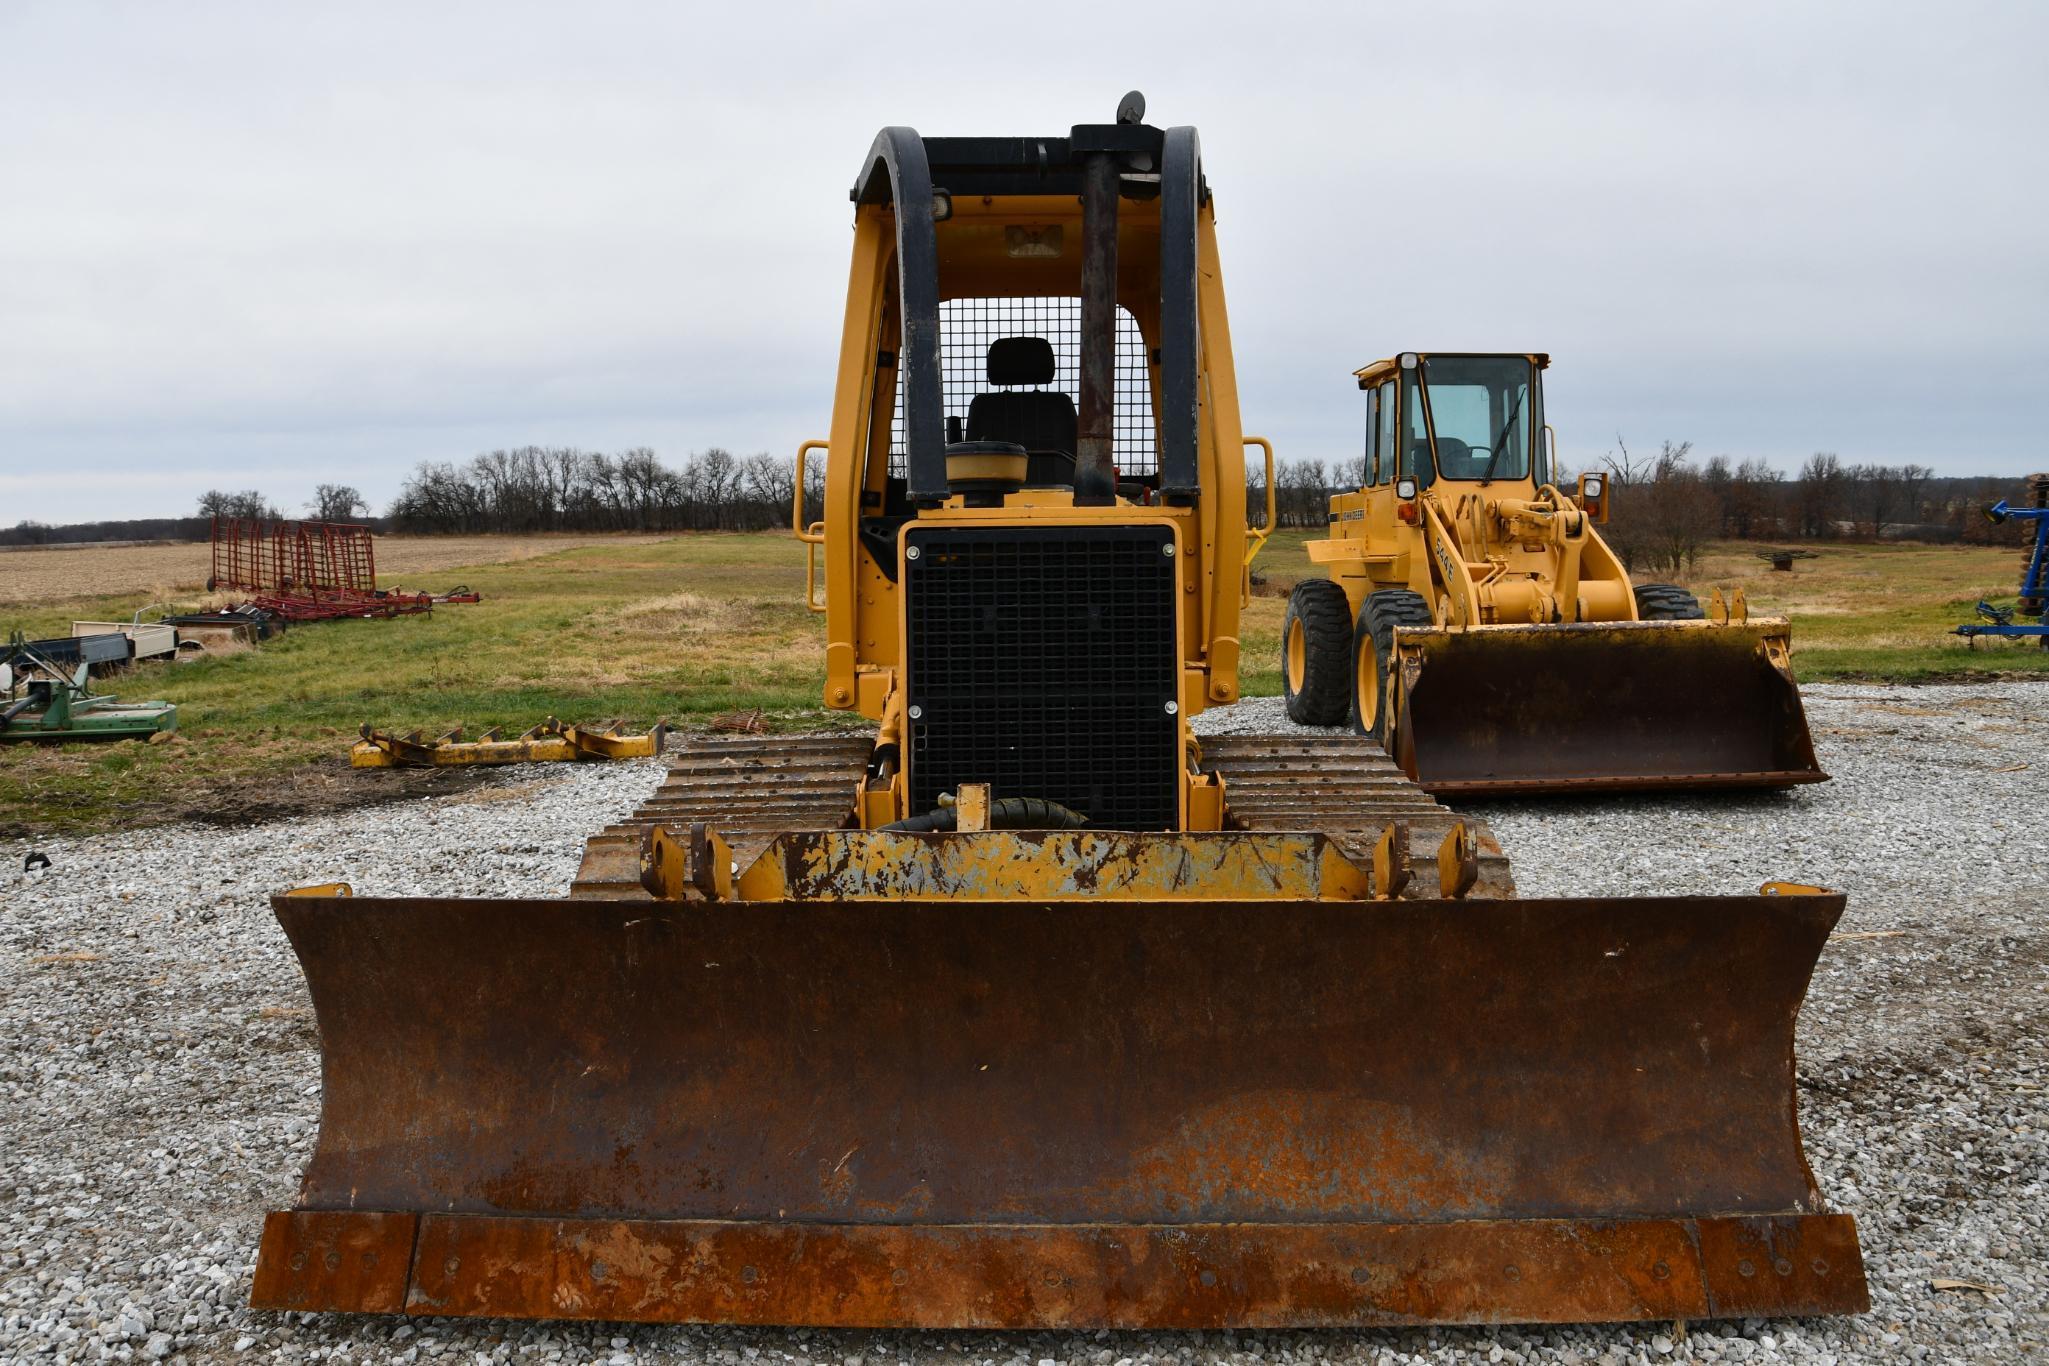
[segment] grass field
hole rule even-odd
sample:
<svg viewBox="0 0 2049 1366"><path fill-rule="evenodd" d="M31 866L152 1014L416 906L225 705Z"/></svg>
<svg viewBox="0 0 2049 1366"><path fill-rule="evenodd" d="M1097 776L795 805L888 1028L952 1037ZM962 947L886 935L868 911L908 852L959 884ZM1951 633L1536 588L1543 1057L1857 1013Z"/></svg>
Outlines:
<svg viewBox="0 0 2049 1366"><path fill-rule="evenodd" d="M147 600L189 600L201 594L211 569L210 547L204 543L171 543L113 548L13 549L0 551L0 609L103 598L107 613L126 621ZM448 570L521 560L589 544L621 545L652 542L660 537L552 534L523 536L377 537L375 551L380 586L439 592L453 585Z"/></svg>
<svg viewBox="0 0 2049 1366"><path fill-rule="evenodd" d="M1955 625L1975 619L1974 604L1982 598L2010 606L2020 574L2019 549L1908 544L1820 546L1815 559L1796 561L1793 573L1773 572L1752 543L1734 542L1712 545L1696 572L1677 579L1706 602L1717 587L1727 596L1741 586L1752 615L1785 616L1792 621L1796 671L1803 680L1929 681L1991 676L2049 676L2049 650L1997 641L1981 642L1975 649L1949 632ZM1256 600L1246 636L1246 656L1258 666L1251 691L1268 695L1280 690L1275 662L1285 586L1312 572L1303 546L1309 532L1281 532L1271 541L1256 566L1269 577L1274 598Z"/></svg>
<svg viewBox="0 0 2049 1366"><path fill-rule="evenodd" d="M764 707L779 728L821 725L835 718L819 709L822 622L802 607L803 559L786 534L643 538L474 538L459 542L379 542L384 577L436 588L463 580L484 594L481 606L445 606L429 616L299 626L257 650L189 664L145 666L103 685L131 699L164 698L180 706L179 734L155 745L0 746L0 833L91 828L183 818L235 820L419 789L421 777L346 768L345 750L364 721L395 729L523 728L548 717L696 723L733 709ZM1791 574L1774 573L1744 545L1717 546L1688 585L1701 593L1742 585L1754 612L1790 615L1802 679L1915 679L2049 673L2049 652L1997 644L1970 650L1947 632L1982 595L2009 600L2019 557L2011 550L1888 545L1827 547ZM189 546L0 555L0 627L67 635L71 619L123 619L153 597L201 598L199 582L167 583L165 549L203 566ZM1278 693L1277 651L1285 585L1309 571L1302 532L1277 535L1259 562L1275 587L1251 602L1244 628L1247 695ZM42 597L34 607L5 605L45 553L100 558L71 565L61 580L91 588L84 596Z"/></svg>
<svg viewBox="0 0 2049 1366"><path fill-rule="evenodd" d="M179 706L179 733L160 744L0 746L0 832L194 816L233 819L236 813L349 800L363 789L402 790L393 773L348 771L344 754L364 721L395 729L503 726L515 732L553 715L569 721L619 717L644 724L664 716L685 724L743 706L792 713L785 724L804 724L818 700L822 628L802 604L803 562L787 535L719 535L587 542L509 562L444 566L435 581L464 581L482 593L483 603L387 620L347 620L296 627L256 650L187 664L146 665L100 685L131 699L163 698ZM0 614L0 624L38 635L67 635L71 619L125 619L154 588L145 582L126 594L97 594ZM331 770L309 795L295 770ZM117 558L156 547L101 552ZM105 587L118 572L108 568L95 584Z"/></svg>

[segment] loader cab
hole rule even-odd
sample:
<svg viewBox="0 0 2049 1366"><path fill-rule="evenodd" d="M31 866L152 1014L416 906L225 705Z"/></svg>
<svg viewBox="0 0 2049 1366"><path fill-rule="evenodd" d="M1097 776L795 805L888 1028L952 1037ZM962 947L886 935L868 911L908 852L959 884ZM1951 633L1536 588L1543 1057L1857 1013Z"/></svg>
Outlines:
<svg viewBox="0 0 2049 1366"><path fill-rule="evenodd" d="M1541 377L1549 358L1543 353L1406 353L1371 364L1355 373L1360 388L1368 393L1362 488L1389 490L1400 480L1413 479L1420 492L1440 484L1525 485L1532 491L1554 480L1545 433Z"/></svg>

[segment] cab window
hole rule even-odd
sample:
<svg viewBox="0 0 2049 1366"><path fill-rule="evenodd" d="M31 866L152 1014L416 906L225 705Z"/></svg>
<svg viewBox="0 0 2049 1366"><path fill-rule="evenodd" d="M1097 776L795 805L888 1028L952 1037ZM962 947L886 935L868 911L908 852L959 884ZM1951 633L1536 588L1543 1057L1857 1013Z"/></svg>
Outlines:
<svg viewBox="0 0 2049 1366"><path fill-rule="evenodd" d="M1379 394L1377 390L1367 393L1366 420L1360 482L1361 487L1377 484L1377 447Z"/></svg>
<svg viewBox="0 0 2049 1366"><path fill-rule="evenodd" d="M1532 438L1536 421L1533 366L1527 358L1513 356L1427 357L1420 363L1421 388L1426 391L1431 429L1435 438L1436 473L1449 480L1520 479L1528 478L1532 465ZM1424 440L1423 414L1416 412L1412 443Z"/></svg>
<svg viewBox="0 0 2049 1366"><path fill-rule="evenodd" d="M1396 438L1398 433L1397 420L1397 383L1391 379L1381 383L1377 396L1378 436L1375 447L1378 454L1377 484L1385 485L1394 479Z"/></svg>

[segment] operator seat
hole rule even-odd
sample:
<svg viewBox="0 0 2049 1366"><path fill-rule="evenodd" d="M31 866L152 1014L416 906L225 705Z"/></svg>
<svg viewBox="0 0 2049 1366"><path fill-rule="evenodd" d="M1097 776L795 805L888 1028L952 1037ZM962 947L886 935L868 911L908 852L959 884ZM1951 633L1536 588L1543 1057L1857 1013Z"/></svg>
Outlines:
<svg viewBox="0 0 2049 1366"><path fill-rule="evenodd" d="M1074 477L1078 422L1074 402L1068 394L1057 390L1004 388L976 395L970 403L964 434L967 441L1000 441L1022 446L1028 451L1027 486L1072 486ZM999 338L990 344L985 360L988 383L998 386L1047 385L1055 379L1056 365L1052 344L1041 336Z"/></svg>
<svg viewBox="0 0 2049 1366"><path fill-rule="evenodd" d="M1440 475L1448 479L1467 480L1478 478L1484 469L1488 453L1479 451L1463 439L1446 435L1438 435L1436 449Z"/></svg>

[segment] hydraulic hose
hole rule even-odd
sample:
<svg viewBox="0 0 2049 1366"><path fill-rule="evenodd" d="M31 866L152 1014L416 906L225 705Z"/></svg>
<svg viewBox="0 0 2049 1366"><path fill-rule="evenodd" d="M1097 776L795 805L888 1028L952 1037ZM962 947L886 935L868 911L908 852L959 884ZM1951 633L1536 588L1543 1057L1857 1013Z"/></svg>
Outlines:
<svg viewBox="0 0 2049 1366"><path fill-rule="evenodd" d="M1074 810L1047 799L1024 797L995 798L990 804L989 829L1071 829L1086 826L1087 818ZM949 832L958 829L957 807L944 805L929 812L885 825L880 829L892 832Z"/></svg>

